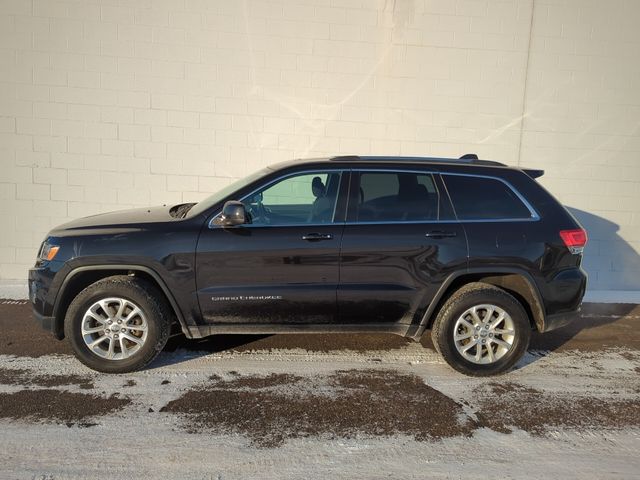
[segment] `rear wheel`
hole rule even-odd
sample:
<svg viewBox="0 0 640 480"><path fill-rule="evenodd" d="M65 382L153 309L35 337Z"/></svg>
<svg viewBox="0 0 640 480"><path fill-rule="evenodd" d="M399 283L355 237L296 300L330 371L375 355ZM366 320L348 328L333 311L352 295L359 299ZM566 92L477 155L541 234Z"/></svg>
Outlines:
<svg viewBox="0 0 640 480"><path fill-rule="evenodd" d="M127 373L142 368L152 361L163 348L169 337L172 315L161 294L154 285L142 279L126 276L114 276L100 280L81 291L69 306L65 320L65 335L68 339L76 356L80 361L94 370L110 373Z"/></svg>
<svg viewBox="0 0 640 480"><path fill-rule="evenodd" d="M509 293L497 287L482 283L471 283L457 291L447 300L437 316L432 329L432 340L437 349L450 366L465 374L475 376L488 376L503 373L510 369L525 353L529 343L531 329L528 317L521 304Z"/></svg>

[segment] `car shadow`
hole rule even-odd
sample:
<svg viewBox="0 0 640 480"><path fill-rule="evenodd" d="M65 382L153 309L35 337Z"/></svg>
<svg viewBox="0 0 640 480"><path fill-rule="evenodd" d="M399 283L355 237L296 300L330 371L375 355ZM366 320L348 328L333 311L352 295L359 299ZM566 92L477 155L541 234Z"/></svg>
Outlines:
<svg viewBox="0 0 640 480"><path fill-rule="evenodd" d="M195 352L202 352L208 354L234 350L248 350L261 349L259 346L251 347L252 344L260 344L262 340L270 337L272 335L232 335L228 334L222 335L215 335L199 339L188 339L183 334L179 334L169 339L164 350L166 352L174 352L178 350L185 350Z"/></svg>
<svg viewBox="0 0 640 480"><path fill-rule="evenodd" d="M413 341L390 334L298 334L276 335L216 335L201 339L188 339L181 334L171 338L163 352L167 353L153 363L154 367L183 361L187 359L214 353L284 350L301 350L315 352L345 351L368 352L392 350L405 347ZM557 330L543 334L533 332L529 352L518 364L516 368L523 368L554 351L581 350L591 351L606 348L624 347L639 348L640 337L629 333L636 330L632 324L640 311L640 306L633 304L584 303L579 320ZM568 208L589 233L589 243L585 250L583 266L590 275L590 285L602 290L611 285L623 290L640 290L640 275L636 277L624 274L617 280L613 270L614 259L622 259L629 270L640 270L640 257L632 247L618 235L619 226L608 220L588 212L572 208ZM425 348L434 349L428 331L420 341Z"/></svg>

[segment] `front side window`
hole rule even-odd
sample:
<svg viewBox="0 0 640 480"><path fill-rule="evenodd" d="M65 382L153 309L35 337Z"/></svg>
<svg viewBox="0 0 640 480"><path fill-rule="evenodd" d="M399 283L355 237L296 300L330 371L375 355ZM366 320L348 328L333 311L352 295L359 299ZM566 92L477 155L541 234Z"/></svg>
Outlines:
<svg viewBox="0 0 640 480"><path fill-rule="evenodd" d="M359 176L359 188L355 218L356 222L394 222L433 221L439 219L439 195L431 174L404 172L383 171L378 172L361 172Z"/></svg>
<svg viewBox="0 0 640 480"><path fill-rule="evenodd" d="M333 219L340 180L341 172L321 172L307 173L291 176L278 181L246 197L242 201L250 217L251 223L255 225L280 225L319 224L332 223Z"/></svg>
<svg viewBox="0 0 640 480"><path fill-rule="evenodd" d="M508 185L497 179L481 177L452 175L444 174L443 178L452 201L458 220L483 220L526 219L532 218L532 213L529 209Z"/></svg>

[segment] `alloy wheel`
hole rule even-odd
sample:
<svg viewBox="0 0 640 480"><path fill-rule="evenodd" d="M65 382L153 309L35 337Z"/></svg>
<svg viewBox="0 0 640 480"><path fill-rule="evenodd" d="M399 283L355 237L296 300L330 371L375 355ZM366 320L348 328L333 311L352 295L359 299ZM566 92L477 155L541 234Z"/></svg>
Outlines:
<svg viewBox="0 0 640 480"><path fill-rule="evenodd" d="M81 332L84 342L91 352L106 360L123 360L129 358L142 348L146 341L148 333L148 322L142 309L132 301L118 297L111 297L99 300L92 304L84 313L81 325Z"/></svg>
<svg viewBox="0 0 640 480"><path fill-rule="evenodd" d="M456 321L453 331L455 347L460 355L466 360L475 364L491 364L501 359L512 349L515 338L515 323L509 314L503 309L495 305L487 304L480 304L467 309Z"/></svg>

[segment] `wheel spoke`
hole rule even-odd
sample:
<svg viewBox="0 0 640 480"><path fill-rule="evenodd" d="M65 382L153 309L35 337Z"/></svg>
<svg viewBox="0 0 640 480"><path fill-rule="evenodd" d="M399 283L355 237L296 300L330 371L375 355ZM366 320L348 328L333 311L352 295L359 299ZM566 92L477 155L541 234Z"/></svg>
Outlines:
<svg viewBox="0 0 640 480"><path fill-rule="evenodd" d="M110 338L109 346L108 348L107 355L106 355L108 359L113 359L115 347L115 342L113 338Z"/></svg>
<svg viewBox="0 0 640 480"><path fill-rule="evenodd" d="M115 317L119 319L123 318L122 315L123 314L125 309L126 309L127 303L126 301L122 300L120 303L120 304L115 315Z"/></svg>
<svg viewBox="0 0 640 480"><path fill-rule="evenodd" d="M473 318L474 322L473 323L475 324L473 325L482 323L482 322L478 315L477 311L477 307L473 307L473 309L471 309L470 313Z"/></svg>
<svg viewBox="0 0 640 480"><path fill-rule="evenodd" d="M109 319L113 317L113 313L112 313L108 303L106 300L102 300L98 302L100 306Z"/></svg>
<svg viewBox="0 0 640 480"><path fill-rule="evenodd" d="M469 332L468 330L468 332L461 334L455 334L454 337L455 341L459 341L467 339L473 336L473 331Z"/></svg>
<svg viewBox="0 0 640 480"><path fill-rule="evenodd" d="M97 322L104 325L106 323L106 319L100 317L97 313L90 310L85 313L85 317L90 317L96 321Z"/></svg>
<svg viewBox="0 0 640 480"><path fill-rule="evenodd" d="M478 343L477 339L476 341L472 341L470 342L462 348L462 353L465 353L475 345L479 344Z"/></svg>
<svg viewBox="0 0 640 480"><path fill-rule="evenodd" d="M459 322L470 330L473 331L475 327L474 326L473 324L464 318L460 318Z"/></svg>
<svg viewBox="0 0 640 480"><path fill-rule="evenodd" d="M484 322L490 322L493 316L495 309L491 307L488 307L486 310L484 318Z"/></svg>
<svg viewBox="0 0 640 480"><path fill-rule="evenodd" d="M482 344L478 342L477 344L476 342L476 351L475 358L476 362L479 362L481 360L482 356Z"/></svg>
<svg viewBox="0 0 640 480"><path fill-rule="evenodd" d="M494 329L494 333L496 334L503 335L514 335L515 333L515 331L510 329Z"/></svg>
<svg viewBox="0 0 640 480"><path fill-rule="evenodd" d="M132 324L130 325L126 325L126 328L130 330L143 331L147 331L147 326L145 325L140 325Z"/></svg>
<svg viewBox="0 0 640 480"><path fill-rule="evenodd" d="M138 315L142 313L140 309L137 307L136 307L124 318L123 319L125 323L128 323L129 322Z"/></svg>
<svg viewBox="0 0 640 480"><path fill-rule="evenodd" d="M491 363L495 361L495 359L493 349L490 343L487 345L488 361Z"/></svg>
<svg viewBox="0 0 640 480"><path fill-rule="evenodd" d="M89 348L93 349L96 346L108 339L109 337L105 335L103 335L94 341L88 344Z"/></svg>
<svg viewBox="0 0 640 480"><path fill-rule="evenodd" d="M491 323L490 328L490 329L494 329L499 325L505 320L505 312L501 312L498 317L495 321Z"/></svg>
<svg viewBox="0 0 640 480"><path fill-rule="evenodd" d="M511 345L508 343L502 340L495 337L491 340L495 343L503 347L508 350L511 348Z"/></svg>
<svg viewBox="0 0 640 480"><path fill-rule="evenodd" d="M124 340L121 336L119 339L119 343L123 359L129 357L129 353L127 348L126 348L124 344Z"/></svg>
<svg viewBox="0 0 640 480"><path fill-rule="evenodd" d="M104 331L105 330L104 326L100 326L98 327L89 328L87 329L83 328L82 330L82 334L84 335L91 334Z"/></svg>
<svg viewBox="0 0 640 480"><path fill-rule="evenodd" d="M143 341L139 338L135 336L127 334L128 333L123 333L121 336L139 345L142 345Z"/></svg>

